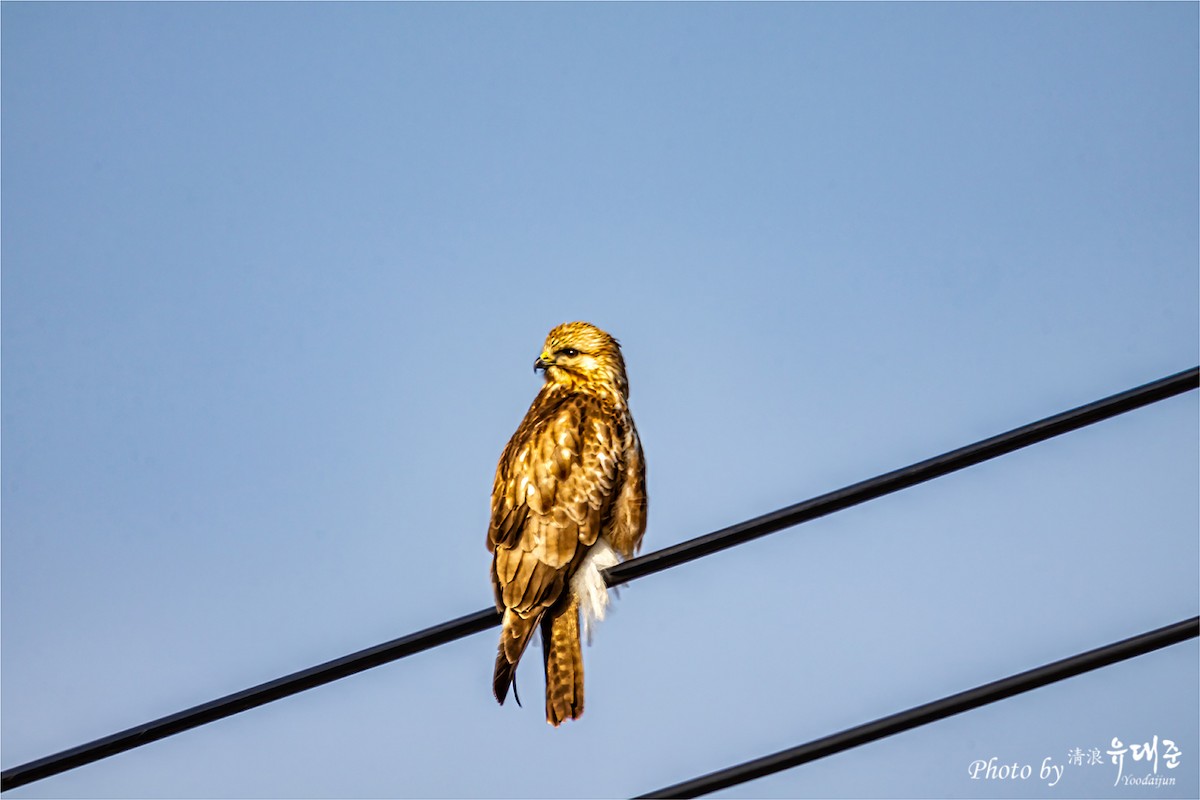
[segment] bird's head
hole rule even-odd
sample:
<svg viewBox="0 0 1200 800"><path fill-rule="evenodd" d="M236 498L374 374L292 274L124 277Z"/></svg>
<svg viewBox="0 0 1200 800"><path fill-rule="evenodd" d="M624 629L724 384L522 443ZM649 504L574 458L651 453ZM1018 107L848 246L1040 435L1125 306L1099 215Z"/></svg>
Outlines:
<svg viewBox="0 0 1200 800"><path fill-rule="evenodd" d="M623 359L618 341L602 330L586 322L571 322L558 325L549 332L541 354L533 365L535 370L543 370L547 382L563 385L567 388L599 394L615 394L616 402L623 402L628 396L628 383Z"/></svg>

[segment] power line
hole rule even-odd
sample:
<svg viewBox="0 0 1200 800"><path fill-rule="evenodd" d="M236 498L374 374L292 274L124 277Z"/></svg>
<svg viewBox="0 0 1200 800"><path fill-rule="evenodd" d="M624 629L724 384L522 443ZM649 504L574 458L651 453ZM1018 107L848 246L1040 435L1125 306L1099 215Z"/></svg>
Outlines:
<svg viewBox="0 0 1200 800"><path fill-rule="evenodd" d="M1200 386L1200 366L1178 373L876 477L631 560L606 571L609 586L644 577L776 531L844 509L1194 389ZM0 791L14 788L60 773L455 640L499 624L500 616L494 609L488 608L125 730L0 772Z"/></svg>
<svg viewBox="0 0 1200 800"><path fill-rule="evenodd" d="M500 616L493 607L437 625L208 702L37 760L4 771L0 777L0 790L5 791L73 769L235 714L464 637L499 624Z"/></svg>
<svg viewBox="0 0 1200 800"><path fill-rule="evenodd" d="M814 740L804 744L639 796L638 800L642 798L693 798L775 773L997 701L1197 637L1200 633L1200 616L1189 619L1030 670Z"/></svg>
<svg viewBox="0 0 1200 800"><path fill-rule="evenodd" d="M1200 383L1200 366L1158 380L1011 430L943 454L775 511L738 524L634 559L608 570L608 584L622 583L667 569L785 528L812 520L965 468L1051 438L1197 388Z"/></svg>

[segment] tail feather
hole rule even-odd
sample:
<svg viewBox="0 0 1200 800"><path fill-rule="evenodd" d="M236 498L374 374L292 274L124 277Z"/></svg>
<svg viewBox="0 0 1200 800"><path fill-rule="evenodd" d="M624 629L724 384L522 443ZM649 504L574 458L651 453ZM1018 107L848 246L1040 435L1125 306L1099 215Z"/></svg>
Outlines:
<svg viewBox="0 0 1200 800"><path fill-rule="evenodd" d="M493 674L493 687L494 695L500 704L504 704L510 686L512 687L519 706L520 700L516 694L515 681L516 668L537 626L538 618L524 619L511 610L506 610L502 624L502 632Z"/></svg>
<svg viewBox="0 0 1200 800"><path fill-rule="evenodd" d="M504 705L510 686L515 687L515 675L516 665L509 663L501 651L497 657L494 669L493 680L493 687L494 695L500 705Z"/></svg>
<svg viewBox="0 0 1200 800"><path fill-rule="evenodd" d="M541 619L546 677L546 706L547 722L556 727L566 719L577 719L584 711L583 665L579 619L579 601L572 592L568 605L548 614Z"/></svg>

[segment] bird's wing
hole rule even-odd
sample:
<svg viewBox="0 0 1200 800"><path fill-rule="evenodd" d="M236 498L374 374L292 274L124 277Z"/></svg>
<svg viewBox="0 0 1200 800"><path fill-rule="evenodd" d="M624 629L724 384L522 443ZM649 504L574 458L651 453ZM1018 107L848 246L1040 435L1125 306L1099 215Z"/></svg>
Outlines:
<svg viewBox="0 0 1200 800"><path fill-rule="evenodd" d="M613 547L626 559L633 557L640 546L647 524L647 500L644 459L641 443L631 417L627 417L627 437L624 449L624 466L620 490L614 502L608 536Z"/></svg>
<svg viewBox="0 0 1200 800"><path fill-rule="evenodd" d="M618 422L597 400L581 394L555 398L543 392L535 402L505 450L498 465L492 500L492 515L488 538L489 549L494 550L493 579L498 608L506 612L502 648L507 661L516 665L540 616L560 599L569 576L588 546L593 545L599 535L604 511L611 502L617 477L623 467Z"/></svg>

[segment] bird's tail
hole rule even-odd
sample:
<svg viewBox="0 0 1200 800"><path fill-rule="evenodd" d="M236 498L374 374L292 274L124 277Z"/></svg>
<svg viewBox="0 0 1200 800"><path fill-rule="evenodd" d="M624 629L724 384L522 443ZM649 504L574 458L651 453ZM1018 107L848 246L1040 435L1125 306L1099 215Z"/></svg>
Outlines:
<svg viewBox="0 0 1200 800"><path fill-rule="evenodd" d="M503 706L510 686L514 686L514 696L516 696L515 683L515 674L518 663L529 642L538 622L538 617L527 619L520 616L510 609L504 611L501 636L493 676L493 688L496 699Z"/></svg>
<svg viewBox="0 0 1200 800"><path fill-rule="evenodd" d="M579 619L579 601L572 591L567 604L546 614L541 623L546 677L546 707L547 721L556 728L564 719L577 719L584 711L583 665Z"/></svg>

